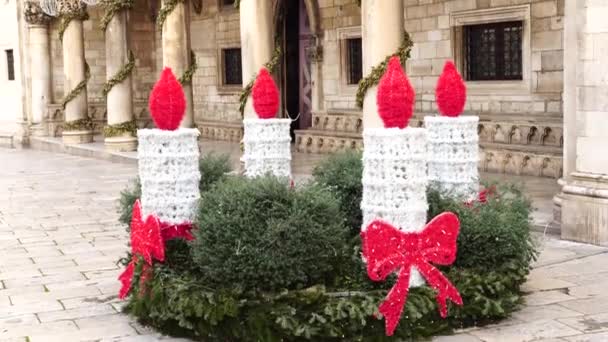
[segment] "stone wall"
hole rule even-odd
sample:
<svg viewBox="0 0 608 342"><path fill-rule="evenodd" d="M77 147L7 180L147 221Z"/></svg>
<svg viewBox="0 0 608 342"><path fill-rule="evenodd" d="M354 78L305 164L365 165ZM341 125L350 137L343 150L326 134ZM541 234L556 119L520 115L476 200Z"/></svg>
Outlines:
<svg viewBox="0 0 608 342"><path fill-rule="evenodd" d="M319 3L319 13L321 20L321 29L323 32L323 60L322 69L323 81L322 83L325 108L333 109L337 108L342 109L356 109L355 96L357 89L357 85L348 85L346 78L346 63L343 43L344 39L357 37L361 37L361 11L355 0L345 0L325 1L321 0Z"/></svg>
<svg viewBox="0 0 608 342"><path fill-rule="evenodd" d="M466 110L479 113L515 113L548 116L562 116L561 94L563 87L563 28L564 0L438 0L434 1L406 0L405 13L405 28L411 35L414 42L411 59L407 66L408 74L418 94L416 107L417 111L428 112L436 112L434 89L446 59L455 59L459 65L462 58L458 21L480 20L474 23L481 23L494 20L499 21L501 17L510 18L517 15L524 16L524 46L522 51L524 62L524 81L468 82L468 98Z"/></svg>
<svg viewBox="0 0 608 342"><path fill-rule="evenodd" d="M21 121L23 114L22 99L23 89L21 75L21 49L19 43L19 34L18 13L17 9L18 3L16 0L10 0L0 4L0 19L2 23L3 33L0 39L0 101L2 104L2 111L0 111L0 134L13 134L18 128L17 123ZM8 64L6 50L12 50L14 59L14 80L8 80Z"/></svg>
<svg viewBox="0 0 608 342"><path fill-rule="evenodd" d="M203 0L202 14L197 14L191 9L191 22L190 27L192 48L196 55L198 68L193 80L194 105L196 121L211 121L240 124L241 116L238 110L238 99L240 92L240 87L221 87L221 79L220 56L222 48L240 47L239 11L231 6L225 7L220 6L218 0ZM242 80L246 83L250 80Z"/></svg>

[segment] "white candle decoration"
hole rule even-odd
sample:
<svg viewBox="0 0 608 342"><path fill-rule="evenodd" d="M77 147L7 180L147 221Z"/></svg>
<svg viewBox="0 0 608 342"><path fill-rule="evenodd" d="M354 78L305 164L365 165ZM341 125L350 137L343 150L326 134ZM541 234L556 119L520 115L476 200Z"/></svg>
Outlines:
<svg viewBox="0 0 608 342"><path fill-rule="evenodd" d="M181 224L193 222L196 216L200 196L199 187L201 176L199 168L199 154L198 137L200 133L197 129L181 128L173 131L156 129L144 129L138 130L139 147L138 152L139 173L142 191L141 200L143 216L154 214L163 222L171 224Z"/></svg>
<svg viewBox="0 0 608 342"><path fill-rule="evenodd" d="M479 118L475 116L448 117L444 116L426 116L425 121L425 126L427 130L429 153L428 168L428 176L430 185L451 197L468 201L477 199L479 191L479 174L478 170L479 150L478 126Z"/></svg>
<svg viewBox="0 0 608 342"><path fill-rule="evenodd" d="M384 220L404 232L418 232L424 229L427 221L427 214L428 206L426 193L427 185L427 156L426 131L422 128L375 128L364 130L363 171L363 195L361 207L363 212L363 230L375 219ZM425 283L418 272L414 270L411 277L410 286L419 286Z"/></svg>
<svg viewBox="0 0 608 342"><path fill-rule="evenodd" d="M264 119L250 118L244 120L244 153L242 160L245 165L245 175L250 178L262 176L269 174L273 175L277 177L291 178L291 138L290 133L291 119Z"/></svg>

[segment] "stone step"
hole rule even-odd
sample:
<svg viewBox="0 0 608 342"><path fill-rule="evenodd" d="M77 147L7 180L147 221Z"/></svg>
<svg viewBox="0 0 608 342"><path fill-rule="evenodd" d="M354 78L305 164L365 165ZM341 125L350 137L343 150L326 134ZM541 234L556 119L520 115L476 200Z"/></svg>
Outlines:
<svg viewBox="0 0 608 342"><path fill-rule="evenodd" d="M11 133L4 133L0 132L0 147L7 148L15 148L15 146L13 140L13 134Z"/></svg>

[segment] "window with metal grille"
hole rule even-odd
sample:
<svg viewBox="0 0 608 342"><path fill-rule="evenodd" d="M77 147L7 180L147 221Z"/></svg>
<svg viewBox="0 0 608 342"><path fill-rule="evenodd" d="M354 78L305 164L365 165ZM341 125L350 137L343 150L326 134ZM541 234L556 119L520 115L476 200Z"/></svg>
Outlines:
<svg viewBox="0 0 608 342"><path fill-rule="evenodd" d="M362 38L352 38L350 39L346 39L346 44L347 72L347 80L348 84L358 84L362 77Z"/></svg>
<svg viewBox="0 0 608 342"><path fill-rule="evenodd" d="M242 73L241 52L241 48L230 48L222 50L223 64L223 85L242 85Z"/></svg>
<svg viewBox="0 0 608 342"><path fill-rule="evenodd" d="M15 80L14 58L13 50L11 49L9 50L5 50L7 63L8 80L12 81Z"/></svg>
<svg viewBox="0 0 608 342"><path fill-rule="evenodd" d="M465 26L464 28L466 76L468 80L474 81L489 80L522 80L522 41L523 21L515 21L513 22L507 22Z"/></svg>

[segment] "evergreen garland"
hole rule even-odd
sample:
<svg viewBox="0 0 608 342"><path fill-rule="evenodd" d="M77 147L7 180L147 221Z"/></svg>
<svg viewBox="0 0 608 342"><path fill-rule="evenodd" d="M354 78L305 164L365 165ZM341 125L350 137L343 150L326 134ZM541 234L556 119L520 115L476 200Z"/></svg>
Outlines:
<svg viewBox="0 0 608 342"><path fill-rule="evenodd" d="M129 77L133 70L135 65L135 58L133 52L129 50L128 60L127 64L123 65L120 71L117 73L109 80L105 83L102 89L102 93L105 98L114 86L121 83Z"/></svg>
<svg viewBox="0 0 608 342"><path fill-rule="evenodd" d="M255 73L250 81L244 88L241 93L239 97L239 110L243 118L244 116L244 112L247 101L250 95L258 73ZM282 53L280 46L277 45L273 53L271 60L264 64L264 66L271 74L275 72L280 60Z"/></svg>
<svg viewBox="0 0 608 342"><path fill-rule="evenodd" d="M162 30L162 27L167 18L169 14L171 14L178 4L183 2L186 0L168 0L164 1L163 6L159 12L157 19L157 23L158 29Z"/></svg>
<svg viewBox="0 0 608 342"><path fill-rule="evenodd" d="M89 19L89 15L86 9L86 6L77 6L76 8L72 9L61 14L61 20L59 24L58 30L59 40L63 43L63 36L67 28L72 20L80 20L84 21Z"/></svg>
<svg viewBox="0 0 608 342"><path fill-rule="evenodd" d="M132 136L136 136L138 127L134 118L133 120L114 125L108 125L104 127L104 137L114 137L121 136L127 133Z"/></svg>
<svg viewBox="0 0 608 342"><path fill-rule="evenodd" d="M191 64L188 68L179 79L179 81L182 85L191 84L192 80L192 78L198 67L196 60L196 56L194 52L194 51L191 50L190 55Z"/></svg>
<svg viewBox="0 0 608 342"><path fill-rule="evenodd" d="M101 20L100 26L101 30L105 32L109 23L116 14L125 8L127 10L132 8L134 4L134 0L103 0L101 3L105 10L104 14Z"/></svg>
<svg viewBox="0 0 608 342"><path fill-rule="evenodd" d="M398 56L403 66L410 57L410 54L413 43L407 30L404 34L403 40L396 53L385 58L385 60L373 68L370 74L359 81L356 97L356 103L359 108L363 108L363 104L366 93L372 87L378 84L386 70L386 68L391 57Z"/></svg>
<svg viewBox="0 0 608 342"><path fill-rule="evenodd" d="M80 20L84 21L89 19L89 15L84 5L79 5L74 8L70 8L69 10L62 13L59 28L59 38L63 45L63 37L66 30L72 20ZM91 77L90 66L85 62L85 79L81 81L78 85L67 94L62 101L62 109L65 110L68 103L77 97L79 94L85 90L88 82ZM90 118L86 118L65 124L64 130L78 130L82 128L93 128L94 125Z"/></svg>
<svg viewBox="0 0 608 342"><path fill-rule="evenodd" d="M82 92L86 89L87 84L91 77L90 66L89 68L88 62L87 64L85 60L85 79L83 80L63 98L62 103L62 109L65 110L68 103L72 101L74 99Z"/></svg>
<svg viewBox="0 0 608 342"><path fill-rule="evenodd" d="M95 125L91 118L87 116L88 117L64 123L63 128L64 131L77 131L81 130L90 131L94 129Z"/></svg>

